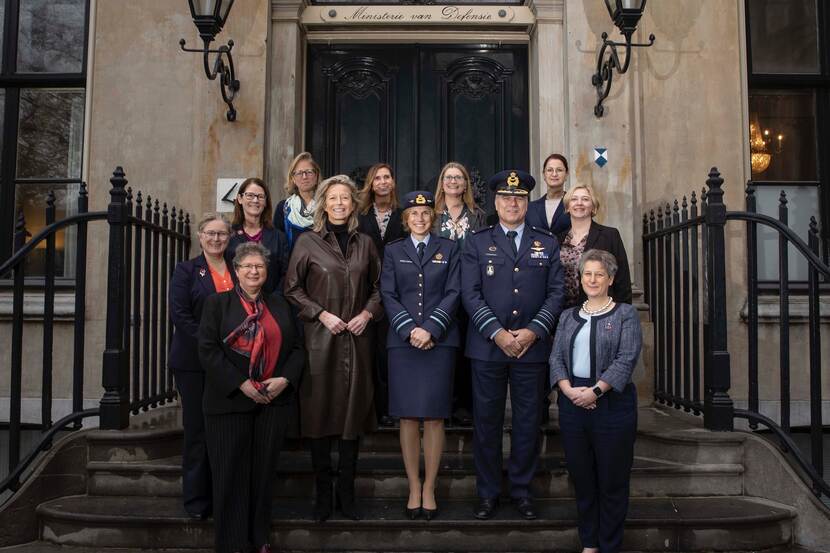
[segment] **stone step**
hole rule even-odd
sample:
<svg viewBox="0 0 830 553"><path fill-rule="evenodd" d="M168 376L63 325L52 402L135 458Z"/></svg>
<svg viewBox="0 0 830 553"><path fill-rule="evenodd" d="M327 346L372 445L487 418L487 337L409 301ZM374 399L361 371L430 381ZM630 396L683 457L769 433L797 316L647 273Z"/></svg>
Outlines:
<svg viewBox="0 0 830 553"><path fill-rule="evenodd" d="M733 464L686 465L636 456L632 477L632 495L640 497L738 495L742 493L742 466ZM175 456L162 459L134 462L111 462L93 461L88 464L88 493L93 495L176 496L181 495L181 457ZM357 494L364 497L385 498L405 498L408 494L408 485L402 460L400 454L363 453L358 463ZM277 472L275 494L280 497L309 498L313 492L313 478L310 457L306 452L288 451L281 456ZM449 499L471 499L476 497L474 460L471 454L445 454L442 458L442 467L439 473L439 496ZM573 497L573 490L568 478L563 456L544 453L540 458L538 473L533 485L534 494L541 498Z"/></svg>
<svg viewBox="0 0 830 553"><path fill-rule="evenodd" d="M492 521L477 521L471 515L474 503L469 501L442 501L440 516L432 521L405 519L400 501L363 500L364 519L357 522L336 517L321 525L311 521L309 502L282 500L275 505L271 540L281 549L293 551L434 551L437 543L443 551L470 552L522 552L578 549L574 501L553 499L536 502L541 517L534 521L523 521L509 504L504 504ZM765 500L743 497L713 498L636 498L632 500L626 525L625 549L639 551L757 551L787 546L792 543L794 510L786 506ZM70 496L42 504L38 507L42 540L62 545L91 547L176 548L210 548L213 542L212 521L198 521L182 516L178 500L171 498Z"/></svg>

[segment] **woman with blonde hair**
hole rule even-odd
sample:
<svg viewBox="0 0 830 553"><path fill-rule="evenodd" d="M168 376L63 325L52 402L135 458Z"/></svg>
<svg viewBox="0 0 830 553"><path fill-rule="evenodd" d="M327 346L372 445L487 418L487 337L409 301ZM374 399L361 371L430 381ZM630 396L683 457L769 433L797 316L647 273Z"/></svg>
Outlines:
<svg viewBox="0 0 830 553"><path fill-rule="evenodd" d="M587 183L574 185L565 195L563 200L565 208L570 216L571 228L559 234L560 250L560 258L564 271L565 297L565 307L572 307L585 301L585 293L580 283L578 264L583 253L591 249L603 250L612 254L618 263L618 270L609 291L615 302L630 304L632 300L630 273L625 248L619 232L616 228L602 225L593 220L601 206L601 200L593 187Z"/></svg>
<svg viewBox="0 0 830 553"><path fill-rule="evenodd" d="M359 516L355 503L354 486L359 436L375 429L374 390L372 375L375 346L375 328L369 321L382 319L383 313L378 286L381 263L372 239L357 231L357 193L354 183L344 174L325 179L317 188L313 230L300 235L295 244L286 274L285 297L298 308L298 317L304 324L304 337L308 352L308 362L300 389L301 407L301 434L309 441L316 484L316 497L313 514L317 521L326 521L332 514L331 442L337 440L339 447L339 462L336 492L342 515L357 520Z"/></svg>
<svg viewBox="0 0 830 553"><path fill-rule="evenodd" d="M452 161L443 166L438 178L435 195L435 206L436 218L434 224L433 231L439 236L451 239L459 243L459 249L463 248L463 243L468 232L475 231L485 226L486 213L475 204L469 173L461 163Z"/></svg>
<svg viewBox="0 0 830 553"><path fill-rule="evenodd" d="M291 250L298 236L312 227L315 208L314 196L321 174L320 167L309 152L302 152L294 158L288 168L285 187L287 197L278 203L274 215L274 226L286 233L289 250Z"/></svg>

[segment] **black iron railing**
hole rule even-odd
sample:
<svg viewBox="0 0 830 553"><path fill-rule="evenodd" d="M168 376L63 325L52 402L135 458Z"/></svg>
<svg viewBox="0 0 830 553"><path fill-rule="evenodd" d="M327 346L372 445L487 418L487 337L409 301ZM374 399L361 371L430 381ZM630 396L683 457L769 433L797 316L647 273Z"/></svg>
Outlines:
<svg viewBox="0 0 830 553"><path fill-rule="evenodd" d="M45 210L45 227L28 241L23 213L18 216L14 239L14 254L0 266L0 278L12 278L13 310L11 344L8 475L0 484L0 492L19 489L22 475L39 454L49 448L56 434L65 429L80 429L85 418L100 416L100 428L123 429L129 424L129 414L168 402L175 397L172 375L166 367L167 342L172 330L168 317L167 285L176 263L188 257L190 244L190 216L173 208L169 213L166 205L137 194L134 202L122 169L117 167L111 179L110 200L107 211L89 212L87 186L82 183L76 199L77 214L55 221L55 195L50 191ZM34 291L25 285L25 267L27 259L40 244L45 244L45 266L43 284L44 307L42 323L41 412L41 436L34 448L21 460L21 416L24 344L31 347L31 342L24 341L24 297ZM108 235L108 279L106 323L106 349L103 353L103 395L99 407L83 409L85 347L89 338L86 326L88 224L106 220ZM55 322L56 237L58 232L73 227L75 231L74 317L72 367L72 412L59 420L52 422L53 392L53 349Z"/></svg>
<svg viewBox="0 0 830 553"><path fill-rule="evenodd" d="M753 430L762 424L776 435L809 480L815 493L830 495L830 488L823 474L823 440L821 362L820 285L830 282L830 268L819 256L819 230L815 218L810 219L807 243L788 227L787 195L781 193L778 219L757 213L754 188L750 182L746 191L747 211L728 211L723 201L723 179L714 167L699 198L693 191L690 198L659 206L643 216L643 236L645 295L654 325L654 394L657 401L704 417L704 427L714 430L732 430L735 418L746 419ZM775 232L778 240L778 284L779 328L778 353L780 410L777 421L761 413L759 398L759 330L758 225ZM807 295L808 315L810 434L810 456L805 455L791 438L790 290L794 287L789 277L790 248L807 268L807 288L795 286ZM734 287L738 279L732 279L730 293L745 293L747 300L746 332L747 356L747 409L736 409L730 396L732 368L727 342L738 337L728 335L725 228L728 221L743 221L746 225L746 289Z"/></svg>

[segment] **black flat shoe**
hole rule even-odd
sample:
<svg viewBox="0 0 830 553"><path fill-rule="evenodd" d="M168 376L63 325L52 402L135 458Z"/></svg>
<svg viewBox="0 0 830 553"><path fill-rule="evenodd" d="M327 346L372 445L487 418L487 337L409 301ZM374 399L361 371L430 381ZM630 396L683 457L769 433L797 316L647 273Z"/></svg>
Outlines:
<svg viewBox="0 0 830 553"><path fill-rule="evenodd" d="M527 497L520 498L514 499L516 509L523 518L527 520L535 520L537 517L537 515L534 504L531 498Z"/></svg>
<svg viewBox="0 0 830 553"><path fill-rule="evenodd" d="M405 509L405 516L410 520L414 520L420 517L422 513L422 507L411 508L407 507Z"/></svg>
<svg viewBox="0 0 830 553"><path fill-rule="evenodd" d="M499 503L498 498L482 498L474 511L474 518L481 520L486 520L492 518L495 514Z"/></svg>

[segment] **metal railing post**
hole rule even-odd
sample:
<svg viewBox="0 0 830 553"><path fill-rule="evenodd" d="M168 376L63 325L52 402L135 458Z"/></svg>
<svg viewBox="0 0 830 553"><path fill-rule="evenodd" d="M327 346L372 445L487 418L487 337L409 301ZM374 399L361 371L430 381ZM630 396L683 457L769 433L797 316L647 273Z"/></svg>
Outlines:
<svg viewBox="0 0 830 553"><path fill-rule="evenodd" d="M707 230L707 243L708 268L706 277L708 281L707 301L708 321L707 330L709 334L707 344L709 351L705 358L705 379L706 385L704 401L704 426L709 430L732 431L734 408L729 392L731 384L731 370L727 339L726 292L725 241L724 236L727 217L726 207L723 201L723 181L716 167L712 167L706 183L708 188L705 215L705 223Z"/></svg>
<svg viewBox="0 0 830 553"><path fill-rule="evenodd" d="M106 339L105 350L103 354L102 381L105 392L100 401L100 428L105 429L123 429L129 425L129 387L127 358L123 342L124 324L125 254L124 247L125 227L128 218L125 187L127 183L123 169L119 166L115 170L111 179L111 200L108 207L109 243L106 326Z"/></svg>

